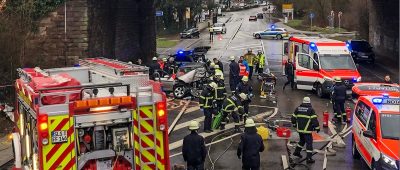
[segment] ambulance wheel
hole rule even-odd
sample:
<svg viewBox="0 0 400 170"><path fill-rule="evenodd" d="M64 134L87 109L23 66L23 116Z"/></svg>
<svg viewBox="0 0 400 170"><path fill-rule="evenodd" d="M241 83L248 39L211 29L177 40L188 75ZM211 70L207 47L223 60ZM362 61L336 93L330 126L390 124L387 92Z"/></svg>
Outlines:
<svg viewBox="0 0 400 170"><path fill-rule="evenodd" d="M319 83L316 88L316 92L318 97L322 98L326 95L323 93L322 87Z"/></svg>
<svg viewBox="0 0 400 170"><path fill-rule="evenodd" d="M361 156L359 152L356 147L356 144L354 139L354 135L352 135L352 155L354 159L360 159L360 155Z"/></svg>

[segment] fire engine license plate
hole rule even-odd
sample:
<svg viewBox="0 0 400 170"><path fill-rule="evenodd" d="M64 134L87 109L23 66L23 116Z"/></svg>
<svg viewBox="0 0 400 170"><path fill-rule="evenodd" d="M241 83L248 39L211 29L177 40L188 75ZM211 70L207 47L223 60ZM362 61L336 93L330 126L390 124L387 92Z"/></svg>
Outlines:
<svg viewBox="0 0 400 170"><path fill-rule="evenodd" d="M63 143L68 141L67 135L67 131L53 131L51 134L52 139L52 143Z"/></svg>

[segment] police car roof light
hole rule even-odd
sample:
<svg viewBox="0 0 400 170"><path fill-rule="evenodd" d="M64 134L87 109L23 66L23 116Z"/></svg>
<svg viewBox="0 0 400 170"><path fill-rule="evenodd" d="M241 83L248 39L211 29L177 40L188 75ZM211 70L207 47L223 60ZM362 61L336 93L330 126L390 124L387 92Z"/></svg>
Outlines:
<svg viewBox="0 0 400 170"><path fill-rule="evenodd" d="M180 51L179 49L178 54L183 54L184 53L181 49Z"/></svg>
<svg viewBox="0 0 400 170"><path fill-rule="evenodd" d="M357 82L357 78L355 77L353 77L352 81L355 82Z"/></svg>
<svg viewBox="0 0 400 170"><path fill-rule="evenodd" d="M373 98L372 100L373 104L382 104L383 100L382 98Z"/></svg>
<svg viewBox="0 0 400 170"><path fill-rule="evenodd" d="M350 44L351 43L347 41L346 43L346 47L347 47L349 51L352 51L352 49Z"/></svg>

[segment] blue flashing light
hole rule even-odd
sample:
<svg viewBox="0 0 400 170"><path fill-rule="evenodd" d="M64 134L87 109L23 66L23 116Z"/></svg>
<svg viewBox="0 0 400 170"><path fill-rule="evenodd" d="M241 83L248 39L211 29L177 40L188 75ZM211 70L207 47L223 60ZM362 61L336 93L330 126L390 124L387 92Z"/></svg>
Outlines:
<svg viewBox="0 0 400 170"><path fill-rule="evenodd" d="M271 25L271 29L275 29L277 27L275 25Z"/></svg>
<svg viewBox="0 0 400 170"><path fill-rule="evenodd" d="M383 100L382 98L373 98L372 100L373 104L382 104Z"/></svg>
<svg viewBox="0 0 400 170"><path fill-rule="evenodd" d="M310 42L309 46L312 51L317 52L318 50L317 46L314 42Z"/></svg>
<svg viewBox="0 0 400 170"><path fill-rule="evenodd" d="M181 50L177 52L179 53L177 54L181 54L185 53Z"/></svg>
<svg viewBox="0 0 400 170"><path fill-rule="evenodd" d="M346 46L351 53L352 51L352 49L349 41L347 41L346 44Z"/></svg>
<svg viewBox="0 0 400 170"><path fill-rule="evenodd" d="M72 66L76 67L80 67L80 64L75 64Z"/></svg>
<svg viewBox="0 0 400 170"><path fill-rule="evenodd" d="M383 98L389 98L389 94L385 93L381 95L383 95Z"/></svg>
<svg viewBox="0 0 400 170"><path fill-rule="evenodd" d="M355 76L352 80L353 82L357 82L357 78Z"/></svg>

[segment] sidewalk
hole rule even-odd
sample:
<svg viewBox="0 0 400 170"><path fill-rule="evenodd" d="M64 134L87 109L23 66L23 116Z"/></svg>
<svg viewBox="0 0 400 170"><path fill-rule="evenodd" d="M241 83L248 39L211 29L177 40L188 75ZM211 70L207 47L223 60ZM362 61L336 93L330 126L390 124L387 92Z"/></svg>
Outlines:
<svg viewBox="0 0 400 170"><path fill-rule="evenodd" d="M8 136L6 136L0 139L0 167L13 159L13 158L12 143L11 145L12 140L9 139Z"/></svg>

